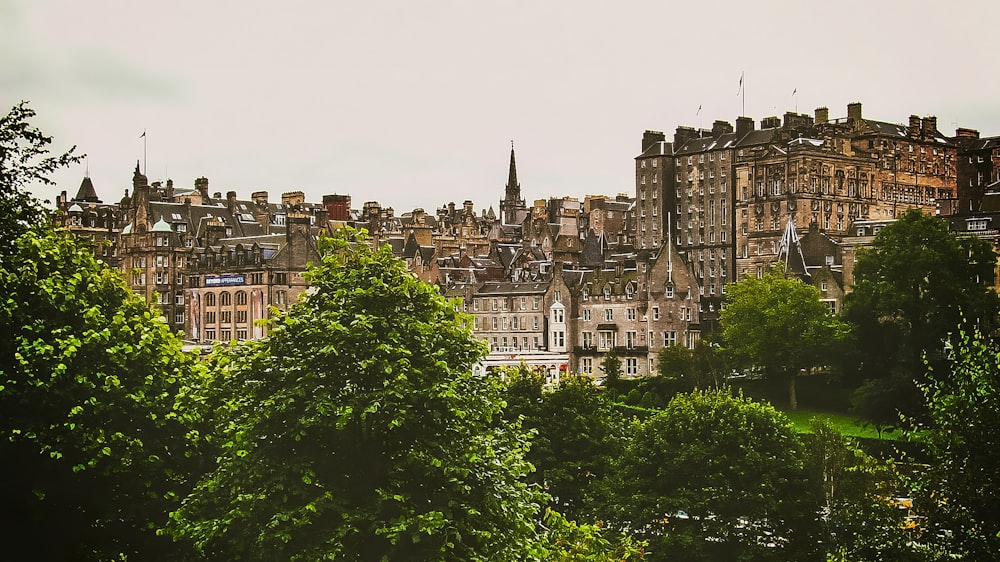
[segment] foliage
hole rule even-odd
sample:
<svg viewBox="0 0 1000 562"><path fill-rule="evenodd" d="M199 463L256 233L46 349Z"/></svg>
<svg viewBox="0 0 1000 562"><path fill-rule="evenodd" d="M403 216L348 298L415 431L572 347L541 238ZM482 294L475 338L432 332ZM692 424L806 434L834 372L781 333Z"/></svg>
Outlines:
<svg viewBox="0 0 1000 562"><path fill-rule="evenodd" d="M618 391L619 382L622 376L622 362L620 358L617 354L614 349L610 349L606 354L600 365L600 369L604 373L605 379L604 386L614 394Z"/></svg>
<svg viewBox="0 0 1000 562"><path fill-rule="evenodd" d="M698 388L705 388L718 387L725 379L727 362L721 348L705 340L699 340L693 349L680 345L673 345L662 348L658 355L658 369L659 375L672 380L677 392L688 391Z"/></svg>
<svg viewBox="0 0 1000 562"><path fill-rule="evenodd" d="M122 554L145 560L167 559L182 548L155 534L155 528L165 524L168 511L180 504L176 496L189 490L188 475L198 470L198 457L184 435L193 428L175 408L175 400L198 372L158 312L129 290L119 273L108 269L69 233L39 230L26 233L17 240L8 266L0 268L0 293L6 298L0 317L0 402L0 454L5 461L0 486L10 525L4 527L7 554L23 547L31 559L110 559Z"/></svg>
<svg viewBox="0 0 1000 562"><path fill-rule="evenodd" d="M612 459L618 455L622 446L624 426L621 416L613 407L605 391L595 386L587 376L563 376L558 388L542 393L540 383L529 384L538 377L519 377L509 382L505 415L511 421L523 419L524 426L535 433L527 458L536 469L530 476L528 481L542 485L552 498L552 506L571 519L582 517L589 486L596 479L608 473Z"/></svg>
<svg viewBox="0 0 1000 562"><path fill-rule="evenodd" d="M501 383L496 378L473 378L470 367L485 351L471 333L471 324L433 288L411 276L387 246L375 251L362 244L349 247L344 236L322 240L323 260L307 272L311 290L283 316L276 317L269 339L224 354L226 398L213 413L224 448L216 468L207 474L173 517L172 533L192 539L207 557L220 559L307 560L335 559L520 560L536 545L535 520L545 496L522 481L531 466L523 459L528 439L516 423L500 423Z"/></svg>
<svg viewBox="0 0 1000 562"><path fill-rule="evenodd" d="M769 377L788 376L790 407L794 410L797 406L795 391L795 380L800 371L830 364L849 337L849 326L830 314L828 308L820 300L820 293L818 289L797 279L786 278L776 267L760 278L748 277L727 286L728 300L720 315L723 335L728 351L738 364L761 366Z"/></svg>
<svg viewBox="0 0 1000 562"><path fill-rule="evenodd" d="M880 461L866 454L851 440L843 436L837 427L824 418L813 418L809 435L804 436L806 451L806 464L813 489L819 488L822 525L815 542L824 553L837 555L837 559L875 562L920 560L920 553L911 547L912 531L906 527L907 511L897 499L906 488L892 461Z"/></svg>
<svg viewBox="0 0 1000 562"><path fill-rule="evenodd" d="M855 269L855 287L845 299L845 317L857 326L857 342L862 362L862 376L867 379L891 379L886 385L870 387L868 394L878 390L896 398L898 407L910 415L917 413L921 400L906 380L921 380L923 356L936 365L943 359L946 342L958 326L968 329L979 326L986 334L995 323L1000 304L1000 298L988 287L993 283L996 258L989 243L976 237L961 237L949 231L946 221L914 209L880 230L870 247L859 252ZM903 402L897 391L904 388L912 401ZM881 398L869 397L876 402Z"/></svg>
<svg viewBox="0 0 1000 562"><path fill-rule="evenodd" d="M608 532L597 525L581 524L568 520L561 513L547 508L541 522L544 530L539 546L533 554L537 559L553 562L620 562L645 559L645 543L637 541L626 535L619 535L612 540L607 537Z"/></svg>
<svg viewBox="0 0 1000 562"><path fill-rule="evenodd" d="M53 140L28 122L36 114L23 100L0 119L0 237L5 243L0 245L0 264L10 257L14 249L13 242L30 227L44 223L45 214L39 202L28 190L29 186L40 184L51 184L50 174L58 169L79 161L83 156L73 154L75 147L58 156L48 156L48 146Z"/></svg>
<svg viewBox="0 0 1000 562"><path fill-rule="evenodd" d="M812 518L809 507L813 503L806 494L802 444L782 414L770 406L732 395L727 391L709 390L677 395L665 410L637 424L611 478L607 479L603 509L613 528L627 530L650 542L650 560L796 559L798 529Z"/></svg>
<svg viewBox="0 0 1000 562"><path fill-rule="evenodd" d="M966 560L996 560L1000 549L1000 473L997 468L1000 464L1000 350L979 333L959 331L955 340L950 367L944 372L932 371L923 390L929 413L928 425L919 428L917 437L924 442L931 459L928 467L918 473L916 481L919 486L918 504L928 517L928 528L922 540L943 550L962 554Z"/></svg>

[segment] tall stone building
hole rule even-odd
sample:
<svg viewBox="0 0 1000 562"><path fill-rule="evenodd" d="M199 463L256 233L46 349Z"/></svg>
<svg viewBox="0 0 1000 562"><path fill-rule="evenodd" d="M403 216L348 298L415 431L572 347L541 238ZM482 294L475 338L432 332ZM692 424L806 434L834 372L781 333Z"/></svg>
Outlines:
<svg viewBox="0 0 1000 562"><path fill-rule="evenodd" d="M678 126L671 143L659 131L645 131L641 153L636 158L636 193L639 213L637 238L640 248L672 243L691 267L701 293L702 326L709 331L715 327L727 284L747 275L760 275L778 260L782 236L790 223L800 236L814 227L837 242L846 235L853 221L892 218L914 207L931 214L938 213L939 201L954 199L956 184L956 147L937 130L935 117L910 116L906 126L863 118L861 103L848 104L846 118L830 119L828 108L818 108L813 116L795 113L761 119L759 130L750 117L739 117L734 128L726 121L716 121L710 130Z"/></svg>

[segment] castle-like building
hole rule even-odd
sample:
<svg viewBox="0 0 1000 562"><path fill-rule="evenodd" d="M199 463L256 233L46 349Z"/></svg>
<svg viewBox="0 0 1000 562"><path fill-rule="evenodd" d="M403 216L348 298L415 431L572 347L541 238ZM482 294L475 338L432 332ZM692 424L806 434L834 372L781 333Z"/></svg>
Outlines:
<svg viewBox="0 0 1000 562"><path fill-rule="evenodd" d="M911 116L905 125L864 118L861 104L851 103L845 117L832 119L825 107L810 115L787 113L782 117L715 122L710 130L679 126L670 141L661 131L646 130L635 163L635 194L556 197L526 205L518 178L513 144L498 214L492 207L477 213L471 200L401 214L372 200L353 210L350 195L325 195L321 204L306 202L302 192L283 193L279 204L261 190L242 201L234 192L209 194L207 178L197 178L192 188L177 188L172 181L150 183L136 165L129 191L116 204L101 203L91 178L85 177L74 198L63 192L57 203L64 226L92 240L99 256L124 274L132 289L158 306L170 324L192 344L266 338L266 319L272 307L285 310L307 287L302 273L317 257L317 235L350 226L368 231L370 244L389 247L421 279L436 285L472 318L474 332L491 346L480 368L525 364L544 370L551 378L569 370L600 377L602 361L611 352L621 358L624 376L655 374L658 352L670 345L694 346L704 332L715 331L728 284L783 262L787 272L816 285L834 312L852 283L854 255L885 225L909 208L948 216L953 229L1000 240L1000 143L971 129L959 129L953 138L939 132L935 118Z"/></svg>

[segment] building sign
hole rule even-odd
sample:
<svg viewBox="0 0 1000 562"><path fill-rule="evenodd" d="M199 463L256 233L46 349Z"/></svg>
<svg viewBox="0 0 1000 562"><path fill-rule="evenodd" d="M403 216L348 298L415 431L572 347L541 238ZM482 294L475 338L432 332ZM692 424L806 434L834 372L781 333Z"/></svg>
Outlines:
<svg viewBox="0 0 1000 562"><path fill-rule="evenodd" d="M204 287L232 286L241 285L246 285L246 279L245 275L224 275L222 276L205 277L204 282Z"/></svg>

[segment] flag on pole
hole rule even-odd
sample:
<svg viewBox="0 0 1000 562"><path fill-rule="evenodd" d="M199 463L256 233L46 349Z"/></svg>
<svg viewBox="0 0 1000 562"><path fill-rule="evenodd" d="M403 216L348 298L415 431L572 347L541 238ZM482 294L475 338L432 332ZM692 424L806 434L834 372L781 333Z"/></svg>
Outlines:
<svg viewBox="0 0 1000 562"><path fill-rule="evenodd" d="M700 114L701 108L702 110L702 105L700 104L696 113L696 115Z"/></svg>
<svg viewBox="0 0 1000 562"><path fill-rule="evenodd" d="M739 82L739 89L737 93L738 96L742 91L743 81L744 77L744 73L741 72L741 76Z"/></svg>
<svg viewBox="0 0 1000 562"><path fill-rule="evenodd" d="M797 92L797 88L795 88L794 90L793 88L793 91L792 95L795 96Z"/></svg>
<svg viewBox="0 0 1000 562"><path fill-rule="evenodd" d="M144 129L144 131L140 136L139 138L145 138L146 136L146 132Z"/></svg>

